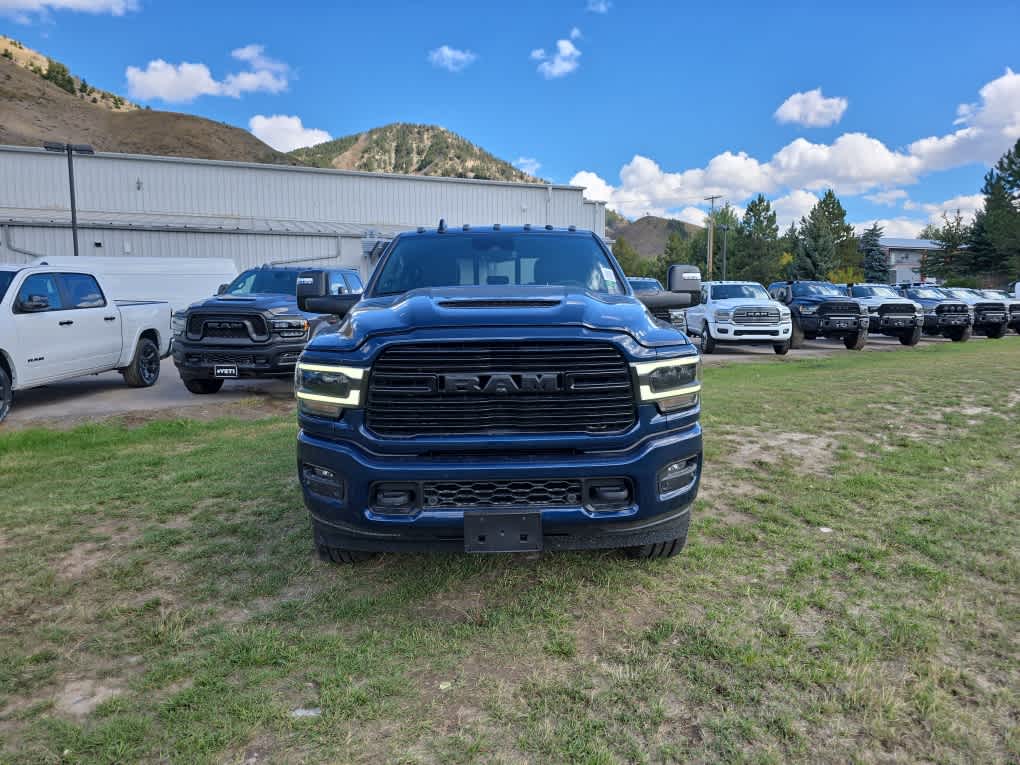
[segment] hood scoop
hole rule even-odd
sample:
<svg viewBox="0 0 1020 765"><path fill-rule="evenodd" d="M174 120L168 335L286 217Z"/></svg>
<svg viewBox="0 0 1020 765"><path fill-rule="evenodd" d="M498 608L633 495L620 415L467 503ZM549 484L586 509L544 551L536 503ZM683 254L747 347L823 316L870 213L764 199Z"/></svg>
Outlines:
<svg viewBox="0 0 1020 765"><path fill-rule="evenodd" d="M562 301L555 299L487 298L480 299L450 299L438 301L438 305L443 308L454 309L492 309L515 308L534 308L555 307L560 305Z"/></svg>

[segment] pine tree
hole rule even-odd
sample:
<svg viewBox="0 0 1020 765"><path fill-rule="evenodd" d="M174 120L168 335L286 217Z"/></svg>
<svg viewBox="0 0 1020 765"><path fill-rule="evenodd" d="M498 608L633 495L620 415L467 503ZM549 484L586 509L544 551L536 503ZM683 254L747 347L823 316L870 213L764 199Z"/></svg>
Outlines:
<svg viewBox="0 0 1020 765"><path fill-rule="evenodd" d="M637 276L642 274L642 259L639 253L622 237L619 237L613 245L613 253L616 259L627 276Z"/></svg>
<svg viewBox="0 0 1020 765"><path fill-rule="evenodd" d="M735 256L730 259L733 266L732 271L735 277L767 284L781 276L779 231L776 214L769 201L763 194L759 194L747 207L740 225L733 239L735 243Z"/></svg>
<svg viewBox="0 0 1020 765"><path fill-rule="evenodd" d="M848 224L846 220L846 211L832 189L828 189L819 202L830 228L834 244L836 264L834 267L848 272L861 269L863 265L862 254L852 225Z"/></svg>
<svg viewBox="0 0 1020 765"><path fill-rule="evenodd" d="M863 257L863 268L866 281L872 283L886 283L889 279L889 266L887 254L882 250L880 241L884 233L883 229L876 221L872 227L868 228L860 238L860 247Z"/></svg>
<svg viewBox="0 0 1020 765"><path fill-rule="evenodd" d="M795 257L794 268L797 277L803 279L826 279L828 273L838 267L836 245L828 214L820 200L812 209L807 217L802 219L799 234L799 242Z"/></svg>
<svg viewBox="0 0 1020 765"><path fill-rule="evenodd" d="M800 236L795 222L791 222L789 227L781 238L779 243L781 252L780 257L780 264L781 278L792 279L796 277L796 259L800 244Z"/></svg>
<svg viewBox="0 0 1020 765"><path fill-rule="evenodd" d="M955 279L973 274L975 270L972 255L964 249L971 236L970 225L965 223L961 213L958 209L953 216L943 213L943 225L932 231L931 239L940 246L938 250L928 253L925 260L925 272L944 280Z"/></svg>

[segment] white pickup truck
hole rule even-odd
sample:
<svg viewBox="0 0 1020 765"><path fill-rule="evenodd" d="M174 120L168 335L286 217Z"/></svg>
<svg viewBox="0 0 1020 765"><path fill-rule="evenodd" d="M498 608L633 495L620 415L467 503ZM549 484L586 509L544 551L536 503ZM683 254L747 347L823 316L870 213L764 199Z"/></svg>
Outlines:
<svg viewBox="0 0 1020 765"><path fill-rule="evenodd" d="M763 344L772 346L776 354L785 355L791 347L791 313L788 307L772 299L764 286L755 282L727 281L708 281L702 283L701 303L686 310L689 333L699 337L701 351L706 354L713 354L718 344Z"/></svg>
<svg viewBox="0 0 1020 765"><path fill-rule="evenodd" d="M0 422L7 416L14 392L78 376L117 370L122 373L127 384L136 387L150 387L158 381L161 359L169 355L171 340L171 312L169 303L158 301L113 301L107 299L100 280L88 270L69 267L0 265Z"/></svg>

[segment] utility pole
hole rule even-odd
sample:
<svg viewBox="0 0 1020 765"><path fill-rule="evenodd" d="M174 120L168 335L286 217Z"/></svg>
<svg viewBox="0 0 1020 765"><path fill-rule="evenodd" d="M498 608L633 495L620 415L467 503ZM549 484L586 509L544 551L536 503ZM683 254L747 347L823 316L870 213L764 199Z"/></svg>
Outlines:
<svg viewBox="0 0 1020 765"><path fill-rule="evenodd" d="M79 254L79 250L76 207L76 201L73 162L73 153L90 155L95 153L91 145L50 142L45 142L43 148L52 152L66 153L67 158L70 195L71 224L73 243L73 253L76 258Z"/></svg>
<svg viewBox="0 0 1020 765"><path fill-rule="evenodd" d="M721 197L721 195L712 195L704 198L704 201L710 201L711 206L710 223L707 228L707 280L711 280L713 272L714 236L715 219L714 218L714 207L715 201Z"/></svg>
<svg viewBox="0 0 1020 765"><path fill-rule="evenodd" d="M722 274L722 280L726 282L727 276L727 239L730 228L729 224L722 224L718 227L723 231L723 246L722 255L723 259Z"/></svg>

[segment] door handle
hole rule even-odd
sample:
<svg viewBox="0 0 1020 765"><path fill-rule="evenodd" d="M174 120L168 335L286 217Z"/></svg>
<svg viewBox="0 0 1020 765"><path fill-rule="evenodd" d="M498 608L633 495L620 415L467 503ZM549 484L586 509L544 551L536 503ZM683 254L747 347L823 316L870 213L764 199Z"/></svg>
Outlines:
<svg viewBox="0 0 1020 765"><path fill-rule="evenodd" d="M104 321L111 322L116 320L116 316L106 316L108 317L104 317Z"/></svg>
<svg viewBox="0 0 1020 765"><path fill-rule="evenodd" d="M74 321L72 320L67 320L63 321L60 321L59 324L61 326L68 326L73 325Z"/></svg>

